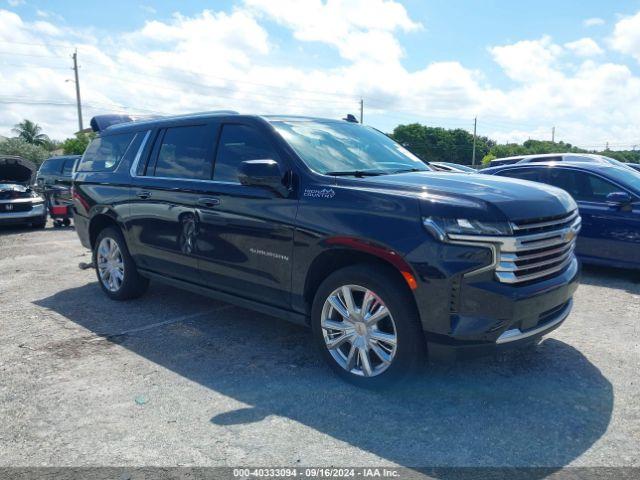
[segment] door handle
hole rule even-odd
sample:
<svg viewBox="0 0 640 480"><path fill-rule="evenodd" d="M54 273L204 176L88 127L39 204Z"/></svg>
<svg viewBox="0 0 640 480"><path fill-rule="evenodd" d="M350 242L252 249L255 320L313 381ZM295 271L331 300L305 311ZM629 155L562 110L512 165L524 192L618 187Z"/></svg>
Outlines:
<svg viewBox="0 0 640 480"><path fill-rule="evenodd" d="M220 204L220 200L217 198L199 198L197 202L198 205L211 208L218 206Z"/></svg>
<svg viewBox="0 0 640 480"><path fill-rule="evenodd" d="M146 199L151 197L151 192L147 191L140 191L136 193L136 196L142 199Z"/></svg>

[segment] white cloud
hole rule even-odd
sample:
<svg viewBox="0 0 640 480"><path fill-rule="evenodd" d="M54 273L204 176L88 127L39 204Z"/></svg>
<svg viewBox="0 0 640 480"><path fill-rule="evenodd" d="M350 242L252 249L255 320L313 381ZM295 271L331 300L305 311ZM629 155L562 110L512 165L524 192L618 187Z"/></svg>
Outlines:
<svg viewBox="0 0 640 480"><path fill-rule="evenodd" d="M591 18L588 18L583 21L583 25L587 27L591 27L603 25L605 24L605 20L601 18L595 17Z"/></svg>
<svg viewBox="0 0 640 480"><path fill-rule="evenodd" d="M25 0L7 0L7 2L11 7L15 7L26 4L25 3Z"/></svg>
<svg viewBox="0 0 640 480"><path fill-rule="evenodd" d="M640 11L637 14L623 18L616 23L613 34L609 41L611 48L625 54L633 56L636 60L640 61Z"/></svg>
<svg viewBox="0 0 640 480"><path fill-rule="evenodd" d="M398 61L403 53L401 46L393 34L397 29L408 32L421 28L420 24L411 20L403 5L393 0L308 0L245 0L245 4L256 11L291 29L296 39L309 42L320 42L335 46L343 58L354 62L370 60L384 62Z"/></svg>
<svg viewBox="0 0 640 480"><path fill-rule="evenodd" d="M604 54L596 56L598 44L587 38L560 46L549 36L489 47L490 54L509 82L498 89L496 80L455 60L429 63L409 71L400 61L403 54L398 32L413 32L421 28L396 1L369 0L358 16L353 13L363 6L357 2L313 0L300 7L299 2L248 0L230 12L206 10L191 16L177 14L165 21L153 20L115 37L98 31L67 26L65 22L27 22L13 12L0 9L0 41L15 42L10 51L20 55L0 59L22 67L0 68L1 99L14 99L22 104L0 103L0 134L10 135L11 126L26 117L36 121L55 139L70 136L76 128L74 87L71 78L69 54L78 47L85 122L94 114L117 111L136 113L179 113L227 108L254 113L285 113L318 115L338 118L357 110L361 94L365 100L365 117L384 122L383 129L391 129L395 123L430 120L430 124L445 126L470 126L474 114L479 116L480 132L508 140L547 137L551 126L556 125L562 139L582 145L609 142L637 141L640 128L640 78L625 65L608 62ZM305 42L322 42L337 51L344 60L331 67L314 67L312 63L286 62L286 54ZM272 20L290 30L298 45L277 44L282 37L270 38L266 27ZM52 100L66 105L28 105L25 101Z"/></svg>
<svg viewBox="0 0 640 480"><path fill-rule="evenodd" d="M552 76L556 76L556 71L554 68L558 58L562 53L562 49L559 45L554 44L549 36L545 36L538 40L523 40L510 45L500 46L493 47L489 50L494 59L511 79L521 82L534 82L541 79L546 79Z"/></svg>
<svg viewBox="0 0 640 480"><path fill-rule="evenodd" d="M586 37L572 42L565 43L564 47L572 52L576 55L582 57L590 57L604 54L604 50L599 46L597 42L590 38Z"/></svg>

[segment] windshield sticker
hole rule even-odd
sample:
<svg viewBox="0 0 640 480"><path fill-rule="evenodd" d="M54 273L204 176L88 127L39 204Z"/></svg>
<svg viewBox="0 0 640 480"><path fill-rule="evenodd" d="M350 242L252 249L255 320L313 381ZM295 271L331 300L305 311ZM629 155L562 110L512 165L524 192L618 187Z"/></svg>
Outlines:
<svg viewBox="0 0 640 480"><path fill-rule="evenodd" d="M307 188L304 192L304 197L319 198L325 198L330 199L335 196L335 191L332 189L313 189Z"/></svg>

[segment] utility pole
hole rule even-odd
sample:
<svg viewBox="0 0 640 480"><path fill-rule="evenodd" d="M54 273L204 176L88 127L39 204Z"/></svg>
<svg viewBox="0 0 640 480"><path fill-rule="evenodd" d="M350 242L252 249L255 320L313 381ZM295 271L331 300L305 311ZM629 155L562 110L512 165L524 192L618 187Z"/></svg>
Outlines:
<svg viewBox="0 0 640 480"><path fill-rule="evenodd" d="M472 160L472 166L475 166L476 158L476 143L477 123L477 115L474 119L474 128L473 139Z"/></svg>
<svg viewBox="0 0 640 480"><path fill-rule="evenodd" d="M77 48L72 56L74 66L73 66L75 77L76 98L77 102L77 109L78 119L79 131L83 131L83 125L82 112L80 92L80 88L78 71L77 56Z"/></svg>
<svg viewBox="0 0 640 480"><path fill-rule="evenodd" d="M364 103L364 102L363 98L361 98L360 101L360 123L363 124Z"/></svg>
<svg viewBox="0 0 640 480"><path fill-rule="evenodd" d="M554 125L552 128L552 143L555 143L555 132L556 128Z"/></svg>

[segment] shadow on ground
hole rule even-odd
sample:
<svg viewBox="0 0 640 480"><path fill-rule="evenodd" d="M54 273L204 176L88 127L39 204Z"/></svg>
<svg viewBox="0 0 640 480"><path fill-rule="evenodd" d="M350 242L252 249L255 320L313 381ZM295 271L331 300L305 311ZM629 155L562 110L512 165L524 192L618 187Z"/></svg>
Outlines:
<svg viewBox="0 0 640 480"><path fill-rule="evenodd" d="M592 446L604 433L610 420L613 402L612 386L596 367L572 346L554 339L547 339L534 350L512 354L501 361L487 359L450 366L427 367L419 379L401 388L382 393L361 390L344 383L331 374L313 348L310 334L306 329L266 316L238 308L230 308L180 323L118 336L111 335L182 315L185 309L205 310L223 306L208 299L155 284L144 298L131 302L119 303L106 300L96 283L66 290L36 302L152 361L206 387L252 406L214 415L210 422L219 425L252 424L272 415L287 417L325 434L391 461L409 467L462 466L565 466Z"/></svg>
<svg viewBox="0 0 640 480"><path fill-rule="evenodd" d="M593 265L583 265L582 272L581 283L589 285L611 288L623 289L633 294L640 294L640 271L636 270L597 266Z"/></svg>

